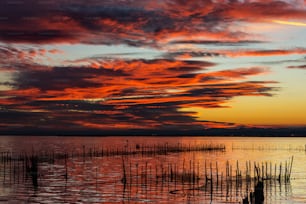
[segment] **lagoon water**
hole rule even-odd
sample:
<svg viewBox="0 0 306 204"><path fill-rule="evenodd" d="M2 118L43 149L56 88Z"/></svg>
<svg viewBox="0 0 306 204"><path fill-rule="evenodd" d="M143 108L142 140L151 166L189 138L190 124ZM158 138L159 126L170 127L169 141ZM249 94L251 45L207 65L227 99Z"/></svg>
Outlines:
<svg viewBox="0 0 306 204"><path fill-rule="evenodd" d="M24 163L16 161L12 162L0 162L0 203L242 203L242 199L254 190L255 180L247 181L243 179L247 172L249 164L253 170L255 164L272 176L289 170L290 161L293 157L290 181L271 179L264 180L264 203L306 203L306 138L284 137L279 138L263 137L59 137L1 136L0 141L0 151L2 155L10 155L14 158L24 154L52 155L61 153L68 154L67 158L56 157L52 162L46 159L38 162L37 179L37 184L33 186L33 175L24 172ZM190 151L146 154L141 154L141 149L158 146L174 146L195 147L203 145L219 146L225 146L225 150L215 151ZM110 151L119 152L123 150L129 152L138 151L138 154L124 155L100 155L91 152ZM228 162L233 176L229 182L226 178L227 172L226 166ZM234 177L237 168L243 178L237 182ZM183 172L191 175L193 179L180 177ZM256 172L252 170L251 174L252 178ZM92 153L84 156L84 152ZM207 181L207 176L213 179Z"/></svg>

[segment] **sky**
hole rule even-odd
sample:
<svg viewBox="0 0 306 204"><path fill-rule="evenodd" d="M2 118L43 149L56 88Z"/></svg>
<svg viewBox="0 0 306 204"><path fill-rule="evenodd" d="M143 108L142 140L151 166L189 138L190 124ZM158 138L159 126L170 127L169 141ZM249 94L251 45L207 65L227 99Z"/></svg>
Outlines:
<svg viewBox="0 0 306 204"><path fill-rule="evenodd" d="M15 130L25 131L34 129L59 132L64 131L127 131L131 130L204 131L210 128L272 127L306 127L306 0L198 0L194 1L172 0L55 0L5 0L0 3L0 132L7 132Z"/></svg>

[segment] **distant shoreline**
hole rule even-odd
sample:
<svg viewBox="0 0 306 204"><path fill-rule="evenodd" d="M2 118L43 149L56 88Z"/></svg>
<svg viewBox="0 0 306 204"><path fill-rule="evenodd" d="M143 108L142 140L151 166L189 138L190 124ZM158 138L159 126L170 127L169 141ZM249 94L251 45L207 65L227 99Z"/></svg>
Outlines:
<svg viewBox="0 0 306 204"><path fill-rule="evenodd" d="M145 135L0 135L0 137L95 137L99 138L116 137L161 137L159 138L168 137L199 137L197 138L204 137L227 137L232 138L230 137L245 138L278 138L276 137L283 138L305 138L306 136L229 136L213 135L209 136L205 135L201 136L197 135L198 136L190 135L183 135L171 136L161 135L157 136Z"/></svg>
<svg viewBox="0 0 306 204"><path fill-rule="evenodd" d="M150 129L142 130L138 129L120 130L95 130L91 129L73 130L53 130L37 128L26 129L4 130L0 131L0 136L8 135L13 136L81 136L85 137L88 136L96 137L119 136L144 136L165 137L184 136L203 137L207 136L212 137L232 136L233 137L306 137L306 127L295 127L273 128L254 128L240 127L242 128L224 129L217 129L187 130L180 130L166 129L162 130Z"/></svg>

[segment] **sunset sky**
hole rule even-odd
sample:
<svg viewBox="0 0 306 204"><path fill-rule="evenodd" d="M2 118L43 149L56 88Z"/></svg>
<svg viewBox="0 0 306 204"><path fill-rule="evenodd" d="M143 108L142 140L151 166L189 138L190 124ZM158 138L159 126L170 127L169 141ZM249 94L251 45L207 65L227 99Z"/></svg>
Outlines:
<svg viewBox="0 0 306 204"><path fill-rule="evenodd" d="M203 130L211 128L266 127L306 127L306 0L289 0L285 1L263 0L138 0L5 0L0 3L0 131L39 129L47 131L69 131L73 132L97 130L101 131L132 130Z"/></svg>

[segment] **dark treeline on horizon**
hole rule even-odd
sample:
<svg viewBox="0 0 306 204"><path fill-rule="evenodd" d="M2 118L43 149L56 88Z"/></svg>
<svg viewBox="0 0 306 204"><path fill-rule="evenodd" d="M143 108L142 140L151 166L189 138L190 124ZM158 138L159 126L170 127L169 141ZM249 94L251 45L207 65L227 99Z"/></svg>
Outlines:
<svg viewBox="0 0 306 204"><path fill-rule="evenodd" d="M124 130L81 130L77 131L53 130L39 129L41 128L18 129L6 131L0 131L0 135L19 135L24 136L28 135L35 136L242 136L275 137L284 137L291 136L302 137L306 136L306 127L296 127L288 128L290 127L282 128L245 128L241 127L243 128L230 129L214 128L202 130L174 130L170 129L166 130L153 130L155 129L145 130L134 129Z"/></svg>

